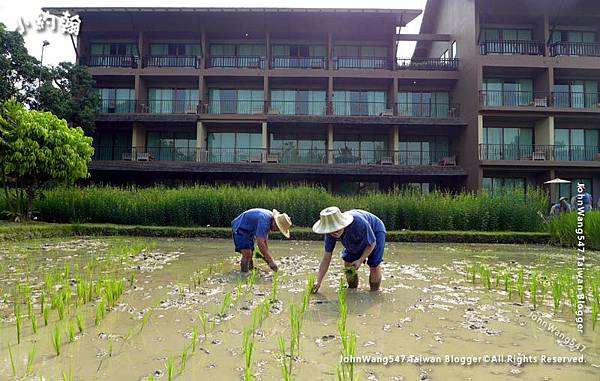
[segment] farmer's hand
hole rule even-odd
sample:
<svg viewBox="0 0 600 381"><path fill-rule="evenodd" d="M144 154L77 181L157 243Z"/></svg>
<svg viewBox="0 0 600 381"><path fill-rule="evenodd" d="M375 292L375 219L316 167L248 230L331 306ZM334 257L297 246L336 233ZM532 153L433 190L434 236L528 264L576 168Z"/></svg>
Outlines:
<svg viewBox="0 0 600 381"><path fill-rule="evenodd" d="M321 285L321 283L320 282L316 282L313 286L312 291L311 289L312 293L317 293Z"/></svg>
<svg viewBox="0 0 600 381"><path fill-rule="evenodd" d="M351 263L351 266L355 268L357 271L360 268L363 262L364 261L360 259L358 260L357 260Z"/></svg>
<svg viewBox="0 0 600 381"><path fill-rule="evenodd" d="M269 262L268 264L271 270L273 270L275 272L279 271L278 270L278 268L275 262L273 261Z"/></svg>

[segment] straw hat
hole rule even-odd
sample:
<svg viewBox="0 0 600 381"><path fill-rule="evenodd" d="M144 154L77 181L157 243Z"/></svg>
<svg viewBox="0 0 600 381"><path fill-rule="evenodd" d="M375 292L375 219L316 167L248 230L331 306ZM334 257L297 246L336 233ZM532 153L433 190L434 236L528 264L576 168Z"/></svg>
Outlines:
<svg viewBox="0 0 600 381"><path fill-rule="evenodd" d="M338 207L333 206L322 210L320 213L320 219L314 224L312 228L315 233L322 234L326 234L331 233L346 227L353 222L353 216L347 212L342 213Z"/></svg>
<svg viewBox="0 0 600 381"><path fill-rule="evenodd" d="M273 217L277 226L282 234L287 238L290 238L290 232L289 230L292 225L292 223L290 217L285 213L281 213L275 209L273 209Z"/></svg>

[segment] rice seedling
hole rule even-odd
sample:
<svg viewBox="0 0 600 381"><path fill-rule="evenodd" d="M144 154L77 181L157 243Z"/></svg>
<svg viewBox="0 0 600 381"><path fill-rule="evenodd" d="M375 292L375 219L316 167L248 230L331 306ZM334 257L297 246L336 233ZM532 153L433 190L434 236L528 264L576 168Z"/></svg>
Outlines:
<svg viewBox="0 0 600 381"><path fill-rule="evenodd" d="M98 326L100 323L102 319L104 312L104 302L103 300L97 304L96 307L95 322L95 326Z"/></svg>
<svg viewBox="0 0 600 381"><path fill-rule="evenodd" d="M531 296L534 309L538 308L537 307L537 302L538 282L538 275L536 271L533 271L530 275L530 294Z"/></svg>
<svg viewBox="0 0 600 381"><path fill-rule="evenodd" d="M41 290L40 295L40 313L43 314L44 307L45 303L45 294L43 290Z"/></svg>
<svg viewBox="0 0 600 381"><path fill-rule="evenodd" d="M284 337L280 337L278 342L281 360L280 360L282 372L283 377L284 381L292 381L293 360L293 356L286 353L285 342ZM287 361L289 357L289 362Z"/></svg>
<svg viewBox="0 0 600 381"><path fill-rule="evenodd" d="M14 307L14 313L16 321L17 342L19 345L21 341L22 327L22 318L20 309L20 305L16 302L14 303L16 303Z"/></svg>
<svg viewBox="0 0 600 381"><path fill-rule="evenodd" d="M192 353L195 353L198 339L198 327L196 326L194 326L192 332L191 347Z"/></svg>
<svg viewBox="0 0 600 381"><path fill-rule="evenodd" d="M48 326L49 312L49 307L46 305L42 304L42 314L44 322L44 326Z"/></svg>
<svg viewBox="0 0 600 381"><path fill-rule="evenodd" d="M201 325L204 337L204 341L208 340L207 339L207 321L208 321L206 313L204 310L205 309L201 309L198 316L200 324Z"/></svg>
<svg viewBox="0 0 600 381"><path fill-rule="evenodd" d="M551 293L553 300L554 309L557 311L559 309L561 300L562 292L562 290L560 282L558 275L557 277L553 278L551 282Z"/></svg>
<svg viewBox="0 0 600 381"><path fill-rule="evenodd" d="M113 351L113 340L111 336L109 334L108 339L108 352L107 352L109 357L112 357Z"/></svg>
<svg viewBox="0 0 600 381"><path fill-rule="evenodd" d="M252 269L249 273L246 284L247 285L247 289L251 289L254 285L256 281L257 271L256 269Z"/></svg>
<svg viewBox="0 0 600 381"><path fill-rule="evenodd" d="M220 312L220 316L223 317L225 316L225 312L229 309L232 303L232 295L231 291L229 291L225 294L221 307Z"/></svg>
<svg viewBox="0 0 600 381"><path fill-rule="evenodd" d="M69 368L69 372L67 373L64 372L66 371L62 371L62 380L65 381L71 381L73 380L72 369L73 368Z"/></svg>
<svg viewBox="0 0 600 381"><path fill-rule="evenodd" d="M57 295L56 304L56 308L59 320L63 321L65 313L65 308L64 303L62 297L58 296Z"/></svg>
<svg viewBox="0 0 600 381"><path fill-rule="evenodd" d="M252 357L254 348L254 344L253 332L252 328L246 327L245 326L243 336L243 345L245 364L244 376L244 380L247 381L254 380L254 376L252 373Z"/></svg>
<svg viewBox="0 0 600 381"><path fill-rule="evenodd" d="M32 315L33 317L33 313L32 300L31 295L27 294L29 295L26 295L26 299L28 310L28 317L31 321Z"/></svg>
<svg viewBox="0 0 600 381"><path fill-rule="evenodd" d="M277 300L278 280L278 272L274 272L273 275L272 285L271 294L270 298L272 302L275 302Z"/></svg>
<svg viewBox="0 0 600 381"><path fill-rule="evenodd" d="M9 356L11 367L12 374L16 379L16 368L13 356L11 343L9 341L8 346Z"/></svg>
<svg viewBox="0 0 600 381"><path fill-rule="evenodd" d="M51 342L52 340L53 347L57 356L59 356L61 352L61 336L60 329L58 325L56 325L52 333Z"/></svg>
<svg viewBox="0 0 600 381"><path fill-rule="evenodd" d="M290 307L290 326L291 332L290 351L290 355L293 356L295 352L299 356L300 344L300 338L302 318L301 317L298 305L293 303Z"/></svg>
<svg viewBox="0 0 600 381"><path fill-rule="evenodd" d="M37 318L35 314L32 314L30 318L30 319L32 326L32 330L34 334L37 334L37 326L38 328L37 322Z"/></svg>
<svg viewBox="0 0 600 381"><path fill-rule="evenodd" d="M180 368L179 373L181 373L185 370L189 354L189 347L186 346L182 352L180 356Z"/></svg>
<svg viewBox="0 0 600 381"><path fill-rule="evenodd" d="M168 381L172 381L174 372L174 360L170 355L167 359L166 363L167 379Z"/></svg>
<svg viewBox="0 0 600 381"><path fill-rule="evenodd" d="M84 329L84 322L83 318L80 313L77 313L76 316L76 321L78 330L80 334L83 333Z"/></svg>
<svg viewBox="0 0 600 381"><path fill-rule="evenodd" d="M524 301L524 271L522 267L521 267L518 273L517 284L517 290L520 298L520 302L523 303Z"/></svg>
<svg viewBox="0 0 600 381"><path fill-rule="evenodd" d="M67 323L66 327L68 340L70 344L71 343L74 342L75 338L75 326L74 326L72 321L70 319Z"/></svg>
<svg viewBox="0 0 600 381"><path fill-rule="evenodd" d="M30 376L33 372L33 364L34 362L37 349L35 343L30 350L27 355L26 370L26 375Z"/></svg>
<svg viewBox="0 0 600 381"><path fill-rule="evenodd" d="M148 379L148 381L155 381L155 378L154 373L150 373L152 374L149 374Z"/></svg>
<svg viewBox="0 0 600 381"><path fill-rule="evenodd" d="M595 329L597 324L599 309L598 302L594 301L593 303L592 301L592 327L594 331Z"/></svg>

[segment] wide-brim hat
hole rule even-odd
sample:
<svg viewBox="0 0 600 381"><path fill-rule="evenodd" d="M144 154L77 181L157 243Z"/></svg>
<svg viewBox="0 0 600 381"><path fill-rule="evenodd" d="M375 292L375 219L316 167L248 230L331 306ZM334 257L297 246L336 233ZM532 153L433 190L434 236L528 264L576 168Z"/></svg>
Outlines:
<svg viewBox="0 0 600 381"><path fill-rule="evenodd" d="M561 197L559 200L559 202L563 201L567 201L569 200L565 197Z"/></svg>
<svg viewBox="0 0 600 381"><path fill-rule="evenodd" d="M342 213L338 207L333 206L322 210L320 213L320 219L316 222L314 224L312 228L315 233L322 234L327 234L332 233L348 226L353 222L353 216L347 212Z"/></svg>
<svg viewBox="0 0 600 381"><path fill-rule="evenodd" d="M273 217L276 224L279 229L279 230L286 238L290 238L290 227L292 226L292 222L289 216L285 213L281 213L275 209L273 209Z"/></svg>

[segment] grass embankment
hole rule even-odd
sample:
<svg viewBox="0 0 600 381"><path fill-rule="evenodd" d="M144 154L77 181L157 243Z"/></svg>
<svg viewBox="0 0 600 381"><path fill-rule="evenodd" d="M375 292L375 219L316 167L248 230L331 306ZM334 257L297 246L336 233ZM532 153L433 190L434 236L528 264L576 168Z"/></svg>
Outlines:
<svg viewBox="0 0 600 381"><path fill-rule="evenodd" d="M159 237L174 237L191 238L196 237L219 238L230 238L231 232L229 228L219 227L200 227L146 226L103 224L66 224L44 223L0 223L0 240L19 240L41 238L56 238L76 236L136 236ZM519 243L544 244L548 243L550 239L549 234L540 232L511 232L445 231L388 231L387 242L437 242L470 243L498 243L515 244ZM324 236L313 233L309 228L297 228L292 228L292 239L299 240L322 240ZM273 239L284 239L279 233L274 233L269 236Z"/></svg>

